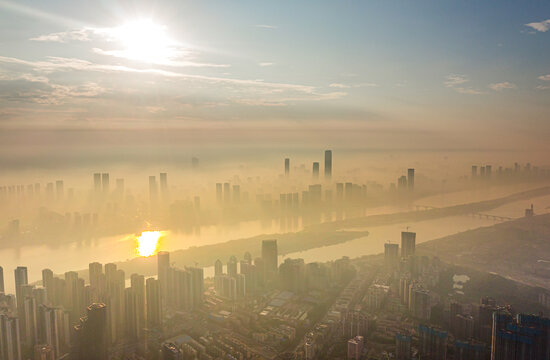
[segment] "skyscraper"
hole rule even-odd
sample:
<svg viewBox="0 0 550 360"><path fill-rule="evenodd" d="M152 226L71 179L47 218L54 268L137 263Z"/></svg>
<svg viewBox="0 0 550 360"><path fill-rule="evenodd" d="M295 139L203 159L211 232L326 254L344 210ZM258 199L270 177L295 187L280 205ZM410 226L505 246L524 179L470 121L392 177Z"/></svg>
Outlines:
<svg viewBox="0 0 550 360"><path fill-rule="evenodd" d="M412 232L402 232L401 235L401 258L405 258L411 255L414 255L415 251L415 245L416 233Z"/></svg>
<svg viewBox="0 0 550 360"><path fill-rule="evenodd" d="M13 317L9 317L5 315L0 314L0 358L8 360L21 360L21 346L20 335L19 322L18 318Z"/></svg>
<svg viewBox="0 0 550 360"><path fill-rule="evenodd" d="M447 344L448 333L440 329L434 327L430 327L423 325L419 325L418 331L419 335L419 353L423 358L435 360L446 360L446 356Z"/></svg>
<svg viewBox="0 0 550 360"><path fill-rule="evenodd" d="M4 293L5 292L4 283L4 276L3 269L0 265L0 293Z"/></svg>
<svg viewBox="0 0 550 360"><path fill-rule="evenodd" d="M325 153L325 166L324 170L325 180L330 181L332 177L332 150L326 150Z"/></svg>
<svg viewBox="0 0 550 360"><path fill-rule="evenodd" d="M108 195L110 190L109 173L103 173L102 176L102 189L104 194Z"/></svg>
<svg viewBox="0 0 550 360"><path fill-rule="evenodd" d="M152 328L157 327L161 325L162 317L162 307L161 300L160 285L159 281L153 278L148 278L146 281L146 291L147 313L147 327Z"/></svg>
<svg viewBox="0 0 550 360"><path fill-rule="evenodd" d="M166 201L168 198L168 188L167 177L167 173L160 173L160 187L161 197L163 201Z"/></svg>
<svg viewBox="0 0 550 360"><path fill-rule="evenodd" d="M56 199L59 201L63 200L64 196L64 184L63 180L57 180L56 183Z"/></svg>
<svg viewBox="0 0 550 360"><path fill-rule="evenodd" d="M384 244L384 258L386 267L391 268L393 268L397 266L399 262L399 245L397 244L388 243Z"/></svg>
<svg viewBox="0 0 550 360"><path fill-rule="evenodd" d="M131 276L131 289L134 295L136 303L135 306L136 328L138 337L142 338L143 334L143 330L146 326L146 296L145 279L143 275L133 274Z"/></svg>
<svg viewBox="0 0 550 360"><path fill-rule="evenodd" d="M16 295L17 307L18 314L23 314L23 307L24 299L22 291L22 286L28 284L27 268L19 266L14 270L15 280Z"/></svg>
<svg viewBox="0 0 550 360"><path fill-rule="evenodd" d="M107 339L106 335L107 315L107 309L105 304L101 303L95 303L87 307L87 316L81 319L80 323L74 327L75 337L75 345L73 349L71 359L78 360L102 360L107 359Z"/></svg>
<svg viewBox="0 0 550 360"><path fill-rule="evenodd" d="M314 180L320 179L319 178L319 162L313 162L312 172L312 176Z"/></svg>
<svg viewBox="0 0 550 360"><path fill-rule="evenodd" d="M262 240L262 259L264 266L265 280L274 280L278 272L278 255L277 240Z"/></svg>
<svg viewBox="0 0 550 360"><path fill-rule="evenodd" d="M101 192L101 173L95 173L93 174L94 186L94 191L97 195L98 194Z"/></svg>
<svg viewBox="0 0 550 360"><path fill-rule="evenodd" d="M160 251L157 255L158 274L158 278L160 286L161 299L163 304L167 304L166 303L168 299L167 295L168 285L168 270L170 267L170 257L169 253L164 251Z"/></svg>
<svg viewBox="0 0 550 360"><path fill-rule="evenodd" d="M476 165L472 165L471 170L471 178L474 179L477 177L477 173L478 167Z"/></svg>
<svg viewBox="0 0 550 360"><path fill-rule="evenodd" d="M223 190L222 183L216 183L216 200L218 204L221 204L223 200Z"/></svg>
<svg viewBox="0 0 550 360"><path fill-rule="evenodd" d="M290 160L289 158L285 158L284 162L285 176L289 177L290 167Z"/></svg>
<svg viewBox="0 0 550 360"><path fill-rule="evenodd" d="M409 168L407 172L407 180L408 190L412 192L413 190L414 192L415 180L415 169L413 168Z"/></svg>
<svg viewBox="0 0 550 360"><path fill-rule="evenodd" d="M227 205L228 204L231 202L231 196L230 183L227 183L227 182L223 184L223 186L224 194L223 192L224 197L224 201Z"/></svg>
<svg viewBox="0 0 550 360"><path fill-rule="evenodd" d="M149 176L149 195L151 204L156 204L158 201L158 188L155 176Z"/></svg>

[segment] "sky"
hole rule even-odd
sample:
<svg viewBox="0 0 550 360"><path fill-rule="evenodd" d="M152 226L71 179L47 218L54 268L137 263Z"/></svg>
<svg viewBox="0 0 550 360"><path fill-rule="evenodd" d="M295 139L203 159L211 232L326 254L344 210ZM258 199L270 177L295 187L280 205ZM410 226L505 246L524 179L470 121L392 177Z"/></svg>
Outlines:
<svg viewBox="0 0 550 360"><path fill-rule="evenodd" d="M136 154L219 153L241 154L252 149L288 150L319 148L419 151L488 151L544 153L550 149L550 3L542 1L220 1L59 1L0 0L0 164L6 167L58 162L72 163L100 159L131 160Z"/></svg>

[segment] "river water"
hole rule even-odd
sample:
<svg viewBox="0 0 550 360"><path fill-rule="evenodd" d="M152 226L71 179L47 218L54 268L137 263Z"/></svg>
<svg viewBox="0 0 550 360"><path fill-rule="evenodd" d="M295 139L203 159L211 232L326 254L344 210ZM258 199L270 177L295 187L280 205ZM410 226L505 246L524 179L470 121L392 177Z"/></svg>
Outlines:
<svg viewBox="0 0 550 360"><path fill-rule="evenodd" d="M89 263L95 261L103 263L123 261L137 256L135 234L107 237L84 242L73 242L58 248L46 246L31 246L14 249L0 249L0 264L4 269L6 292L13 292L13 270L18 266L27 266L30 283L41 279L41 269L49 268L58 273L86 268ZM383 244L388 241L400 242L400 232L408 229L417 232L417 242L419 243L475 228L493 225L495 221L483 218L467 216L454 216L445 218L416 222L356 229L369 231L369 236L336 245L321 247L287 255L283 257L303 258L306 262L335 260L343 256L355 257L383 252ZM234 239L245 238L267 233L277 233L300 230L302 225L299 221L291 226L287 224L283 227L279 221L271 221L267 223L259 221L250 221L237 224L202 227L200 233L178 234L169 233L160 243L161 250L171 251L197 246L223 242ZM421 199L418 204L438 207L492 199L527 189L515 187L500 187L498 188L444 194ZM537 214L550 212L550 195L530 200L511 203L490 211L491 215L506 216L516 218L523 216L524 210L533 203ZM384 207L368 209L368 215L406 211L404 207ZM209 276L212 268L205 268L205 276Z"/></svg>

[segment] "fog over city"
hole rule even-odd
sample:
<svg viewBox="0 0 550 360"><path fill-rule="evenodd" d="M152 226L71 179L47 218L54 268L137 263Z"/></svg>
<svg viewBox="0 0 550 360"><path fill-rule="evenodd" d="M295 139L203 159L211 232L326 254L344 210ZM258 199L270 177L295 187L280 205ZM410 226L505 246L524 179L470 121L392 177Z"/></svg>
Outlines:
<svg viewBox="0 0 550 360"><path fill-rule="evenodd" d="M544 2L312 1L64 1L0 0L0 360L332 359L501 360L550 359L550 47L550 5Z"/></svg>

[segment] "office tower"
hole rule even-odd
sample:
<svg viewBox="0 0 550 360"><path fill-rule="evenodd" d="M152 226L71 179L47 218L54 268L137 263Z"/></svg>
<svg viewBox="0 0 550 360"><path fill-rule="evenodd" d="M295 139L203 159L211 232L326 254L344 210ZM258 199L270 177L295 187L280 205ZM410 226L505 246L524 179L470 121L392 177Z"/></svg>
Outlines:
<svg viewBox="0 0 550 360"><path fill-rule="evenodd" d="M148 278L146 281L146 292L147 314L147 327L151 328L160 327L162 320L162 306L160 289L160 285L159 281L153 278Z"/></svg>
<svg viewBox="0 0 550 360"><path fill-rule="evenodd" d="M229 183L224 183L223 186L224 193L223 191L224 198L224 202L227 204L229 204L231 201L231 194L230 185Z"/></svg>
<svg viewBox="0 0 550 360"><path fill-rule="evenodd" d="M398 178L398 190L401 191L405 190L407 187L407 180L406 176L402 176Z"/></svg>
<svg viewBox="0 0 550 360"><path fill-rule="evenodd" d="M164 251L157 252L158 278L160 286L162 303L167 305L168 295L167 297L168 287L168 270L170 267L170 257L169 253Z"/></svg>
<svg viewBox="0 0 550 360"><path fill-rule="evenodd" d="M277 240L262 240L262 260L264 267L264 276L266 280L274 280L278 272L278 255Z"/></svg>
<svg viewBox="0 0 550 360"><path fill-rule="evenodd" d="M158 188L155 176L149 176L149 191L150 203L152 204L156 204L158 201Z"/></svg>
<svg viewBox="0 0 550 360"><path fill-rule="evenodd" d="M216 200L218 204L221 204L223 200L223 192L222 183L216 183Z"/></svg>
<svg viewBox="0 0 550 360"><path fill-rule="evenodd" d="M285 158L284 160L284 164L285 176L287 176L288 178L290 171L290 160L289 158Z"/></svg>
<svg viewBox="0 0 550 360"><path fill-rule="evenodd" d="M56 183L56 198L58 201L63 200L64 196L64 184L63 180L57 180Z"/></svg>
<svg viewBox="0 0 550 360"><path fill-rule="evenodd" d="M476 165L472 165L471 170L471 178L474 179L477 177L477 173L478 167Z"/></svg>
<svg viewBox="0 0 550 360"><path fill-rule="evenodd" d="M408 190L412 192L413 190L414 192L415 170L414 168L409 168L407 172L407 180Z"/></svg>
<svg viewBox="0 0 550 360"><path fill-rule="evenodd" d="M191 162L192 169L198 169L199 167L199 159L196 157L192 157Z"/></svg>
<svg viewBox="0 0 550 360"><path fill-rule="evenodd" d="M101 191L101 185L102 187L101 180L101 173L95 173L93 174L94 190L95 194L99 194ZM36 191L36 185L35 187L35 193ZM38 183L37 185L39 185Z"/></svg>
<svg viewBox="0 0 550 360"><path fill-rule="evenodd" d="M163 343L161 349L162 356L161 360L182 360L183 358L183 354L182 350L177 347L176 344L172 343Z"/></svg>
<svg viewBox="0 0 550 360"><path fill-rule="evenodd" d="M5 293L4 280L4 275L2 266L0 266L0 293Z"/></svg>
<svg viewBox="0 0 550 360"><path fill-rule="evenodd" d="M19 319L14 317L9 317L6 315L0 314L0 358L4 360L22 360L21 353L21 347L19 323Z"/></svg>
<svg viewBox="0 0 550 360"><path fill-rule="evenodd" d="M486 165L485 168L485 174L486 178L491 178L492 172L492 166L490 165Z"/></svg>
<svg viewBox="0 0 550 360"><path fill-rule="evenodd" d="M105 304L101 303L95 303L87 307L87 317L81 318L79 324L74 327L75 339L75 345L72 354L71 359L77 360L102 360L107 359L107 338L105 335L107 326L107 309Z"/></svg>
<svg viewBox="0 0 550 360"><path fill-rule="evenodd" d="M396 267L399 263L399 245L397 244L387 243L385 244L384 245L384 258L386 267L392 269Z"/></svg>
<svg viewBox="0 0 550 360"><path fill-rule="evenodd" d="M167 201L169 192L167 180L167 173L160 173L160 178L159 176L160 182L160 189L161 197L163 201Z"/></svg>
<svg viewBox="0 0 550 360"><path fill-rule="evenodd" d="M325 166L324 170L325 180L330 181L332 177L332 151L330 150L326 150L325 153Z"/></svg>
<svg viewBox="0 0 550 360"><path fill-rule="evenodd" d="M221 260L217 259L215 263L215 275L219 275L223 274L223 265L221 261Z"/></svg>
<svg viewBox="0 0 550 360"><path fill-rule="evenodd" d="M312 172L312 176L313 180L315 180L319 179L319 162L313 162Z"/></svg>
<svg viewBox="0 0 550 360"><path fill-rule="evenodd" d="M143 275L133 274L131 276L131 289L134 295L135 299L135 312L137 333L139 338L142 338L143 334L143 330L146 326L146 296L145 279Z"/></svg>
<svg viewBox="0 0 550 360"><path fill-rule="evenodd" d="M364 345L364 338L361 336L355 336L355 337L349 340L348 339L347 355L347 359L353 359L358 360L362 358L362 356Z"/></svg>
<svg viewBox="0 0 550 360"><path fill-rule="evenodd" d="M232 189L233 193L233 203L238 204L239 204L241 200L240 189L240 185L233 185Z"/></svg>
<svg viewBox="0 0 550 360"><path fill-rule="evenodd" d="M396 360L410 360L411 358L411 336L403 334L396 334L395 338L396 344Z"/></svg>
<svg viewBox="0 0 550 360"><path fill-rule="evenodd" d="M352 188L353 190L353 184L350 182L346 182L345 185L345 199L347 202L351 202L353 199L353 193Z"/></svg>
<svg viewBox="0 0 550 360"><path fill-rule="evenodd" d="M423 325L419 325L418 329L419 339L419 355L428 359L435 360L446 360L447 341L448 333L440 329L434 327L430 327Z"/></svg>
<svg viewBox="0 0 550 360"><path fill-rule="evenodd" d="M415 255L415 247L416 233L412 232L402 232L401 235L401 256L402 258L406 258L411 255Z"/></svg>
<svg viewBox="0 0 550 360"><path fill-rule="evenodd" d="M109 194L110 190L109 173L102 173L102 189L104 194L107 195Z"/></svg>

